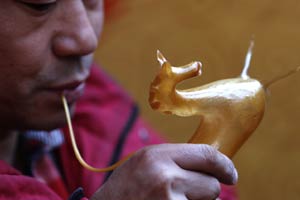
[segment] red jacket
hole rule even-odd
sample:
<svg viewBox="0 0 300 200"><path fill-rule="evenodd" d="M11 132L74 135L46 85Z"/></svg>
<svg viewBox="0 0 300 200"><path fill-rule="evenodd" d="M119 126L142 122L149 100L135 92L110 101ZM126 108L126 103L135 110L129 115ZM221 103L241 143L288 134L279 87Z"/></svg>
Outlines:
<svg viewBox="0 0 300 200"><path fill-rule="evenodd" d="M147 145L164 142L140 117L135 102L109 77L105 73L94 66L91 71L91 75L87 81L85 93L78 103L76 108L76 112L72 122L77 143L81 153L86 162L96 167L104 167L113 163L122 157ZM66 198L66 194L70 194L79 187L82 187L87 197L91 196L101 185L110 174L92 172L85 169L79 164L74 155L68 134L64 134L65 138L64 143L54 151L59 163L56 167L58 167L61 173L59 180L53 179L47 179L46 183L42 183L34 178L25 175L0 160L0 200L4 199L17 200L42 200L46 199L59 200ZM221 196L222 200L234 200L234 190L230 188L223 188L223 192ZM44 159L40 159L44 164L39 165L35 164L34 167L47 165ZM43 172L49 176L51 170ZM62 132L69 133L65 127ZM74 196L73 199L81 199Z"/></svg>

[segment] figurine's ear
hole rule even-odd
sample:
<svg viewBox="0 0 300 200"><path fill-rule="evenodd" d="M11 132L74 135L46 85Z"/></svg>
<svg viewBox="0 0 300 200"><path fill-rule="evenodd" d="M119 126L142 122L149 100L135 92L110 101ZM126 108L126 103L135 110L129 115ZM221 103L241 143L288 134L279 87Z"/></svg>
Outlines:
<svg viewBox="0 0 300 200"><path fill-rule="evenodd" d="M166 59L158 49L157 52L157 59L161 66L163 66L164 63L168 63L168 61Z"/></svg>

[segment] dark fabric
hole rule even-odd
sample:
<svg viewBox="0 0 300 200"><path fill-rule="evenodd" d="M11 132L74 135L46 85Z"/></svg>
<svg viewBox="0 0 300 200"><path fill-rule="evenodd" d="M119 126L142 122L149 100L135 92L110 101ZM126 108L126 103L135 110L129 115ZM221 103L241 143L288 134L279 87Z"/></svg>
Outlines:
<svg viewBox="0 0 300 200"><path fill-rule="evenodd" d="M19 135L19 145L17 151L20 162L16 163L16 168L20 170L24 174L33 177L46 184L50 188L54 191L63 199L67 199L69 195L64 183L64 177L62 173L60 173L60 169L56 159L55 150L61 146L64 141L63 134L61 130L54 130L49 132L45 131L28 131L23 133Z"/></svg>
<svg viewBox="0 0 300 200"><path fill-rule="evenodd" d="M83 189L81 188L77 188L70 196L68 200L80 200L85 197L84 194Z"/></svg>
<svg viewBox="0 0 300 200"><path fill-rule="evenodd" d="M129 134L131 129L134 124L136 119L138 116L138 108L135 104L131 109L131 113L127 123L125 125L118 139L117 145L116 145L111 158L109 165L113 165L115 163L120 160L120 158L122 151L124 147L124 144L128 135ZM108 179L112 172L112 171L108 172L107 172L104 179L104 182Z"/></svg>

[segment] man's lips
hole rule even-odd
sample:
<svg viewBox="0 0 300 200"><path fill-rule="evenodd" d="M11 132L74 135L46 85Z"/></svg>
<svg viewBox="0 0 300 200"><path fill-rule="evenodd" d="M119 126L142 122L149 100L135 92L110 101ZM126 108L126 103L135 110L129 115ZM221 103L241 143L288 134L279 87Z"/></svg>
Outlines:
<svg viewBox="0 0 300 200"><path fill-rule="evenodd" d="M80 85L84 83L84 81L71 81L73 82L68 82L60 84L54 85L49 87L50 90L55 90L59 91L66 90L72 90L76 88Z"/></svg>
<svg viewBox="0 0 300 200"><path fill-rule="evenodd" d="M65 96L68 103L72 103L78 100L79 98L83 93L85 85L85 82L75 81L76 82L71 82L63 84L62 84L48 88L49 91L54 92L60 95L60 96L63 95Z"/></svg>

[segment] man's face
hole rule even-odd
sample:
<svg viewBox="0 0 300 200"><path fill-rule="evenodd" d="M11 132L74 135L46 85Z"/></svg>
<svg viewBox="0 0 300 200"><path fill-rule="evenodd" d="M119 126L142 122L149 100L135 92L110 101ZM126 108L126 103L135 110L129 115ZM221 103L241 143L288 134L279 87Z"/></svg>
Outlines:
<svg viewBox="0 0 300 200"><path fill-rule="evenodd" d="M92 60L92 54L96 48L103 21L103 0L1 0L0 7L0 126L9 129L52 129L65 123L65 119L61 99L62 92L66 95L70 106L73 107L74 102L78 99L83 90L84 82L89 75L90 67Z"/></svg>

